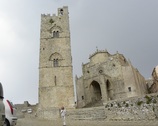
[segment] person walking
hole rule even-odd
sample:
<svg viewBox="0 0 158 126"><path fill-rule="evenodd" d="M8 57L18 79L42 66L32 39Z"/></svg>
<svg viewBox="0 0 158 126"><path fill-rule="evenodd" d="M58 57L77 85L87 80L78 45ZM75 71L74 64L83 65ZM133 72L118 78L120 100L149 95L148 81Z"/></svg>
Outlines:
<svg viewBox="0 0 158 126"><path fill-rule="evenodd" d="M66 126L65 115L66 117L66 111L64 107L61 107L61 112L60 110L62 120L63 122L63 126Z"/></svg>

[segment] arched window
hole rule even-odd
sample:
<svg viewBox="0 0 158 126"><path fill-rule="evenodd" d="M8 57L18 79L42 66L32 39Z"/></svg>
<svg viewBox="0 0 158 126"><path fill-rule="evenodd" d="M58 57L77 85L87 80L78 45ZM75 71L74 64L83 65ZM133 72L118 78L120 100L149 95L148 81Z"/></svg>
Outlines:
<svg viewBox="0 0 158 126"><path fill-rule="evenodd" d="M53 38L59 38L59 31L53 31Z"/></svg>
<svg viewBox="0 0 158 126"><path fill-rule="evenodd" d="M62 54L60 54L56 52L52 54L51 54L49 58L49 61L52 63L50 63L52 67L58 67L62 65L62 63L61 63L63 59L61 55Z"/></svg>

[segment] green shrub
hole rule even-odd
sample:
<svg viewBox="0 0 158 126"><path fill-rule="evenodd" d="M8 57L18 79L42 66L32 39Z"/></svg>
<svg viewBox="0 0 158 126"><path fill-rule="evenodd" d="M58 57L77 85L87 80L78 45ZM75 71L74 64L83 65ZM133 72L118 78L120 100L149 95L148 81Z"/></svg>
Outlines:
<svg viewBox="0 0 158 126"><path fill-rule="evenodd" d="M146 99L146 104L150 104L152 100L152 98L146 95L145 97Z"/></svg>
<svg viewBox="0 0 158 126"><path fill-rule="evenodd" d="M125 107L129 107L129 105L130 104L126 103Z"/></svg>
<svg viewBox="0 0 158 126"><path fill-rule="evenodd" d="M142 106L140 105L144 102L142 101L138 101L137 104L138 106Z"/></svg>
<svg viewBox="0 0 158 126"><path fill-rule="evenodd" d="M117 103L118 107L120 108L121 107L120 103Z"/></svg>
<svg viewBox="0 0 158 126"><path fill-rule="evenodd" d="M149 99L149 96L147 95L144 97L147 99Z"/></svg>
<svg viewBox="0 0 158 126"><path fill-rule="evenodd" d="M153 106L153 111L155 111L155 108Z"/></svg>
<svg viewBox="0 0 158 126"><path fill-rule="evenodd" d="M51 24L55 22L53 21L55 20L51 19L49 21Z"/></svg>
<svg viewBox="0 0 158 126"><path fill-rule="evenodd" d="M111 107L113 107L113 104L111 104Z"/></svg>

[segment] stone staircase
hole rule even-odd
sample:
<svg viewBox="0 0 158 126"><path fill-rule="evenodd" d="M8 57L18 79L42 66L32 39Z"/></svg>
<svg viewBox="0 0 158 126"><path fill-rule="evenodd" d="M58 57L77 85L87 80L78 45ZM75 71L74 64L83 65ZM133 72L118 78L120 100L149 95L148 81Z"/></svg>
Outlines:
<svg viewBox="0 0 158 126"><path fill-rule="evenodd" d="M82 120L104 120L106 117L104 109L105 107L103 106L98 107L84 108L72 110L67 111L67 116L69 119Z"/></svg>

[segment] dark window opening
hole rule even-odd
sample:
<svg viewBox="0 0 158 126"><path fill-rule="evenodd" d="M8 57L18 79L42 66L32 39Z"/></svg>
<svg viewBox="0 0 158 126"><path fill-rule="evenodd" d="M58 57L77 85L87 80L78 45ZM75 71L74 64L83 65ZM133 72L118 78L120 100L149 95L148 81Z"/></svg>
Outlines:
<svg viewBox="0 0 158 126"><path fill-rule="evenodd" d="M55 66L55 58L53 61L53 66Z"/></svg>
<svg viewBox="0 0 158 126"><path fill-rule="evenodd" d="M128 91L131 92L131 87L128 87Z"/></svg>
<svg viewBox="0 0 158 126"><path fill-rule="evenodd" d="M126 59L124 59L124 62L126 62Z"/></svg>
<svg viewBox="0 0 158 126"><path fill-rule="evenodd" d="M99 73L102 73L103 71L104 70L99 70Z"/></svg>
<svg viewBox="0 0 158 126"><path fill-rule="evenodd" d="M55 85L56 87L56 75L54 78Z"/></svg>
<svg viewBox="0 0 158 126"><path fill-rule="evenodd" d="M106 83L107 87L107 90L110 90L110 83L108 79Z"/></svg>
<svg viewBox="0 0 158 126"><path fill-rule="evenodd" d="M60 9L60 15L63 15L63 9Z"/></svg>
<svg viewBox="0 0 158 126"><path fill-rule="evenodd" d="M82 100L84 100L84 96L82 96Z"/></svg>

